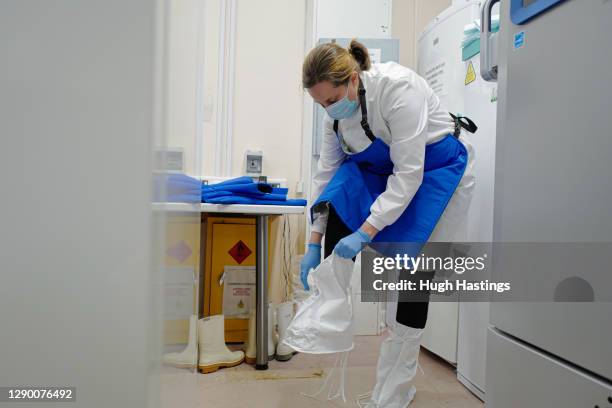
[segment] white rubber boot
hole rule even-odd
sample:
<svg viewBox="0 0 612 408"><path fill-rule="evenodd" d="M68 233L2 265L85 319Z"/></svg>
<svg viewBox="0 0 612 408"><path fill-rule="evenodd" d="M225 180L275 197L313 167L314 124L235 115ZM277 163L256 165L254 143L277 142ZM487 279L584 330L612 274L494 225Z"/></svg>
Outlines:
<svg viewBox="0 0 612 408"><path fill-rule="evenodd" d="M295 350L283 342L286 330L293 318L293 302L285 302L278 305L277 310L277 324L279 341L277 345L275 358L279 361L287 361L291 359L295 353Z"/></svg>
<svg viewBox="0 0 612 408"><path fill-rule="evenodd" d="M196 315L191 315L189 322L189 328L188 343L185 349L181 352L168 353L163 355L163 363L169 365L181 368L191 368L196 366L198 362L197 333L197 324L198 320Z"/></svg>
<svg viewBox="0 0 612 408"><path fill-rule="evenodd" d="M244 346L246 363L252 365L256 363L256 312L255 308L251 308L249 316L248 339ZM274 328L274 309L272 303L268 307L268 359L271 360L275 358L276 343L278 342Z"/></svg>
<svg viewBox="0 0 612 408"><path fill-rule="evenodd" d="M245 355L245 363L252 365L256 363L256 316L255 309L251 308L249 315L248 332L248 338L244 345Z"/></svg>
<svg viewBox="0 0 612 408"><path fill-rule="evenodd" d="M244 361L244 353L241 351L232 351L228 349L225 343L224 326L224 315L215 315L198 320L198 333L199 355L198 368L201 373L211 373L216 371L220 368L231 367L238 365Z"/></svg>
<svg viewBox="0 0 612 408"><path fill-rule="evenodd" d="M268 359L271 360L275 358L276 350L276 346L278 342L278 338L276 330L276 322L275 315L276 317L275 308L271 302L268 306Z"/></svg>

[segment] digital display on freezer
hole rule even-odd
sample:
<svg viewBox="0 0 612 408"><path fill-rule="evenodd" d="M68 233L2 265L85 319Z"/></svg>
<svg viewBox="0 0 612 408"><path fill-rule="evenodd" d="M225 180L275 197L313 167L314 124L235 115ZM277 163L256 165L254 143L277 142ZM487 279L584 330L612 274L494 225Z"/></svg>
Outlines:
<svg viewBox="0 0 612 408"><path fill-rule="evenodd" d="M547 11L565 0L511 0L511 19L514 24L519 25L524 24L529 20Z"/></svg>

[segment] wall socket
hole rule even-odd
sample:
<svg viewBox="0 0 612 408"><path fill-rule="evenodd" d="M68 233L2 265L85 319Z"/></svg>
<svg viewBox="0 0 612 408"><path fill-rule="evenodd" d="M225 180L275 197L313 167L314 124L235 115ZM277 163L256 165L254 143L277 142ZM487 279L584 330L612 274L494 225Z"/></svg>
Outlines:
<svg viewBox="0 0 612 408"><path fill-rule="evenodd" d="M245 171L247 175L259 175L263 174L263 152L259 150L247 150L245 153Z"/></svg>

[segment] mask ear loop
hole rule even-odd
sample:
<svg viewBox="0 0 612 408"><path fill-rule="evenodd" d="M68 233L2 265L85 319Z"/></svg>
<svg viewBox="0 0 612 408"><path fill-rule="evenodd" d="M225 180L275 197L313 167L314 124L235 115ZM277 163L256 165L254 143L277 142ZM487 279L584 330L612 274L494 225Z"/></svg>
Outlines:
<svg viewBox="0 0 612 408"><path fill-rule="evenodd" d="M328 401L340 399L346 404L346 396L345 389L346 383L345 378L349 352L337 353L334 364L322 385L315 393L309 394L302 392L301 395L310 398L318 400L318 396L328 389L327 396ZM336 385L335 377L338 377L338 384ZM338 368L340 372L336 376L336 371Z"/></svg>

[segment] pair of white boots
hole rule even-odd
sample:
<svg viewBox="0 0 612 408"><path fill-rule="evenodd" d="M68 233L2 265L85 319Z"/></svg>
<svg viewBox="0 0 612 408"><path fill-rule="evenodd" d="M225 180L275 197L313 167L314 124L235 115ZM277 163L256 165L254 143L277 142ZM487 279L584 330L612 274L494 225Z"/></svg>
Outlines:
<svg viewBox="0 0 612 408"><path fill-rule="evenodd" d="M287 328L293 318L293 302L285 302L278 305L276 309L276 316L273 304L269 304L268 311L268 360L275 359L279 361L287 361L291 359L296 352L283 342ZM245 345L246 364L256 364L256 317L255 310L251 309L249 318L248 339ZM277 325L277 331L274 329Z"/></svg>
<svg viewBox="0 0 612 408"><path fill-rule="evenodd" d="M196 316L192 315L190 319L188 345L182 352L168 353L163 356L163 363L182 368L191 368L197 366L199 371L203 373L211 373L216 371L220 368L231 367L241 364L244 360L244 353L241 351L232 351L228 349L225 343L224 315L215 315L197 320Z"/></svg>
<svg viewBox="0 0 612 408"><path fill-rule="evenodd" d="M224 315L215 315L198 320L194 314L190 319L188 345L182 352L168 353L163 356L163 363L182 368L191 368L197 366L199 371L203 373L211 373L216 371L220 368L231 367L241 364L245 359L245 351L231 351L225 344ZM280 361L289 361L296 351L281 342L283 338L287 328L293 317L293 302L286 302L278 305L278 336L275 331L274 307L270 304L268 308L268 354L270 359L275 358ZM250 315L248 340L245 346L247 364L255 364L256 356L256 319L255 310L252 309Z"/></svg>

